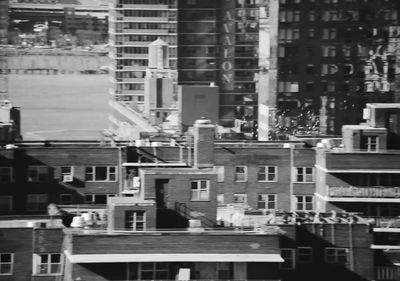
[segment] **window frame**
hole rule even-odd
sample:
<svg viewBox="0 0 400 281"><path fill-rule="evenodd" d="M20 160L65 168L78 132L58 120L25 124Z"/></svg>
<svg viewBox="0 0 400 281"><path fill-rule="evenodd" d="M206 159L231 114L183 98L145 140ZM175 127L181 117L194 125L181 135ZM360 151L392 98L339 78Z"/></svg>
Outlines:
<svg viewBox="0 0 400 281"><path fill-rule="evenodd" d="M248 170L246 165L236 165L234 169L234 181L237 182L247 182L248 178ZM243 172L238 172L237 170L238 168L242 168L244 169ZM243 179L241 179L240 180L239 175L243 175Z"/></svg>
<svg viewBox="0 0 400 281"><path fill-rule="evenodd" d="M33 275L48 276L62 275L63 271L62 265L63 263L63 257L62 253L34 253L33 262L34 262L33 271ZM59 262L52 262L52 256L55 255L59 255ZM51 272L54 265L58 265L59 266L57 272ZM47 262L42 262L42 256L47 256ZM40 272L42 271L41 266L45 266L46 270L46 272Z"/></svg>
<svg viewBox="0 0 400 281"><path fill-rule="evenodd" d="M314 209L314 196L312 195L295 195L296 201L296 211L313 211ZM309 209L307 208L307 204L309 204L306 199L308 198L309 196L312 200L311 201L311 209ZM298 198L302 198L302 202L299 202ZM298 208L299 204L303 205L302 206L302 208Z"/></svg>
<svg viewBox="0 0 400 281"><path fill-rule="evenodd" d="M326 247L324 250L324 259L325 263L330 264L338 264L347 265L349 262L349 248L337 247ZM340 257L344 257L338 253L340 251L344 251L346 256L346 261L344 262L340 261ZM334 254L332 255L328 255L328 251L330 250L334 251ZM332 262L328 260L328 256L333 258Z"/></svg>
<svg viewBox="0 0 400 281"><path fill-rule="evenodd" d="M245 193L234 193L233 196L233 203L238 204L247 204L247 194ZM244 200L242 202L238 202L236 199L240 197L242 197Z"/></svg>
<svg viewBox="0 0 400 281"><path fill-rule="evenodd" d="M375 135L364 135L360 138L361 144L361 149L370 152L378 152L379 150L379 137Z"/></svg>
<svg viewBox="0 0 400 281"><path fill-rule="evenodd" d="M84 202L85 204L96 205L102 205L107 204L107 202L108 198L117 196L115 195L117 194L106 194L98 193L100 194L92 193L88 193L84 195ZM106 203L96 203L96 199L94 198L97 196L105 196L106 198ZM88 198L89 196L92 197L92 200L87 200L87 196Z"/></svg>
<svg viewBox="0 0 400 281"><path fill-rule="evenodd" d="M144 210L132 210L130 211L125 211L125 229L129 231L146 231L146 221L147 223L146 211ZM138 219L138 213L141 213L142 217L142 220ZM142 223L142 227L138 227L138 224ZM129 216L132 215L131 220L127 220L131 217ZM128 227L128 225L131 225L131 227Z"/></svg>
<svg viewBox="0 0 400 281"><path fill-rule="evenodd" d="M295 182L298 183L314 183L315 181L315 171L314 167L294 167L295 169ZM311 169L312 174L308 173L307 173L307 169ZM310 176L311 174L311 180L308 180L308 176ZM302 180L299 180L299 177L302 177ZM298 172L301 171L301 173Z"/></svg>
<svg viewBox="0 0 400 281"><path fill-rule="evenodd" d="M45 183L49 182L49 167L45 165L28 165L27 170L27 180L28 182L37 183ZM45 172L46 178L42 180L40 180L41 171L39 170L44 169L45 169L46 173ZM30 173L33 172L33 171L37 173L35 177L33 178L29 177L31 176Z"/></svg>
<svg viewBox="0 0 400 281"><path fill-rule="evenodd" d="M266 165L264 166L258 166L257 177L257 181L260 182L278 182L278 166L274 165L275 166ZM260 179L260 175L262 175L264 174L265 179L264 180ZM270 174L269 169L272 168L274 169L273 173L271 173ZM261 169L264 168L264 172L265 173L260 173L260 169ZM273 175L273 179L270 179L270 175Z"/></svg>
<svg viewBox="0 0 400 281"><path fill-rule="evenodd" d="M157 262L140 262L140 265L138 269L139 271L139 276L142 281L143 277L143 272L151 272L153 278L149 280L158 280L169 279L167 278L157 278L157 272L163 272L168 277L170 273L170 271L167 263ZM143 264L151 265L152 268L145 269L143 268ZM162 265L162 268L157 268L157 265Z"/></svg>
<svg viewBox="0 0 400 281"><path fill-rule="evenodd" d="M296 267L296 262L295 249L293 248L281 248L281 255L284 260L285 261L279 264L279 268L282 270L294 270ZM289 252L291 256L287 261L284 254L282 253L286 251ZM285 264L288 262L290 262L290 266L289 267L285 267Z"/></svg>
<svg viewBox="0 0 400 281"><path fill-rule="evenodd" d="M0 253L0 276L9 276L15 274L13 273L14 267L14 253L4 252L5 253ZM10 262L2 262L3 255L10 255ZM10 268L9 272L2 272L2 269L4 265L9 265L10 267Z"/></svg>
<svg viewBox="0 0 400 281"><path fill-rule="evenodd" d="M60 172L61 178L63 181L64 176L70 176L74 177L74 166L61 166L60 168ZM68 172L63 172L63 168L68 168L71 170Z"/></svg>
<svg viewBox="0 0 400 281"><path fill-rule="evenodd" d="M190 201L197 202L205 202L210 201L210 180L204 179L198 179L196 180L191 180L190 183ZM206 182L205 190L202 186L202 182ZM206 194L206 198L202 198L202 193ZM196 186L193 185L196 184Z"/></svg>
<svg viewBox="0 0 400 281"><path fill-rule="evenodd" d="M86 166L85 169L85 181L90 182L117 182L118 178L118 171L117 166L109 165L105 165L107 166ZM104 179L100 180L96 179L96 168L106 168L106 179L102 180ZM110 175L114 175L115 178L114 179L110 179ZM111 168L114 168L115 170L114 172L110 172ZM91 169L91 171L88 171L88 169Z"/></svg>
<svg viewBox="0 0 400 281"><path fill-rule="evenodd" d="M45 211L47 207L48 203L48 194L27 194L26 197L26 210L30 212ZM45 198L46 203L41 202L40 198ZM33 204L35 204L35 208L30 208L29 206ZM45 204L45 206L44 208L40 208L40 204ZM29 198L33 198L36 200L34 200L35 202L29 200Z"/></svg>
<svg viewBox="0 0 400 281"><path fill-rule="evenodd" d="M277 208L277 204L278 200L277 199L278 195L276 194L272 194L261 193L257 194L257 209L260 210L276 210ZM260 196L265 196L265 200L264 201L260 201ZM269 204L273 204L274 206L274 208L266 208L269 207ZM264 208L260 208L260 204L263 203L264 203ZM273 200L271 201L269 200L270 198L271 195L273 198Z"/></svg>
<svg viewBox="0 0 400 281"><path fill-rule="evenodd" d="M313 263L314 257L313 248L311 247L307 247L303 246L297 248L297 263L299 263L308 264ZM303 254L299 252L303 250L307 250L310 252L305 254ZM304 257L307 257L305 260Z"/></svg>
<svg viewBox="0 0 400 281"><path fill-rule="evenodd" d="M9 166L1 166L0 169L0 184L6 184L14 182L13 167ZM3 180L6 176L9 180ZM2 172L6 170L9 172L5 173L4 173Z"/></svg>

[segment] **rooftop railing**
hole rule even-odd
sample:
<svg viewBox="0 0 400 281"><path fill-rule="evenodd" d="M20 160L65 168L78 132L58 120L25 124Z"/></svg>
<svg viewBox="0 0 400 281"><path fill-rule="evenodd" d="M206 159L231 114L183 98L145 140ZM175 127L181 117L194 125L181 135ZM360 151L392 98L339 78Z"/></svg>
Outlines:
<svg viewBox="0 0 400 281"><path fill-rule="evenodd" d="M400 187L378 186L371 187L361 186L328 186L328 195L331 197L338 197L361 198L400 198Z"/></svg>

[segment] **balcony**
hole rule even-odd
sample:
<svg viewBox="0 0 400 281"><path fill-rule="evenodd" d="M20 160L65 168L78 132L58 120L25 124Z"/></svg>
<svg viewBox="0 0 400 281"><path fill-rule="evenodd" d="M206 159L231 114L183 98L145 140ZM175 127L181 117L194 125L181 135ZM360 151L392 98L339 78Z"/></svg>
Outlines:
<svg viewBox="0 0 400 281"><path fill-rule="evenodd" d="M399 173L399 169L395 169L392 167L400 167L400 162L399 151L387 150L388 151L370 152L364 151L347 153L341 152L336 152L330 151L325 154L326 164L322 169L330 173L347 173L358 172L362 173L385 172L394 171L394 173Z"/></svg>
<svg viewBox="0 0 400 281"><path fill-rule="evenodd" d="M400 199L400 187L374 186L376 187L365 187L345 186L347 187L339 186L328 186L328 196L335 198L395 198Z"/></svg>
<svg viewBox="0 0 400 281"><path fill-rule="evenodd" d="M399 267L395 266L377 266L379 267L375 267L375 273L376 277L375 280L380 281L399 280L400 276L400 271Z"/></svg>

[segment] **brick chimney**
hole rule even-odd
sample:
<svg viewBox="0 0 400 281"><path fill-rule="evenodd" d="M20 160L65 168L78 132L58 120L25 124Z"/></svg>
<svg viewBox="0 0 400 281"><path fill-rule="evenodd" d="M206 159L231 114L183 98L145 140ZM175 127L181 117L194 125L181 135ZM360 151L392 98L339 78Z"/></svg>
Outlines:
<svg viewBox="0 0 400 281"><path fill-rule="evenodd" d="M209 168L213 167L214 161L214 155L213 151L215 132L215 126L210 122L212 121L203 118L195 121L194 128L194 166L197 168Z"/></svg>

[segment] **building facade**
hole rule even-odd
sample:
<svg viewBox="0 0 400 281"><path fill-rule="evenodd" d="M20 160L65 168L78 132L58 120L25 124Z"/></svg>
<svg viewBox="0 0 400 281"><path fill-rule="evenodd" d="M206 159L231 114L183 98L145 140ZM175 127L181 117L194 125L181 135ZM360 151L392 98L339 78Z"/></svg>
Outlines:
<svg viewBox="0 0 400 281"><path fill-rule="evenodd" d="M361 125L348 125L343 127L343 147L333 147L329 144L320 146L317 150L316 164L317 178L316 188L317 210L325 211L334 210L343 210L362 213L371 216L396 216L399 211L399 190L400 178L398 146L399 126L398 120L400 111L399 104L376 104L368 104L364 112L366 123Z"/></svg>
<svg viewBox="0 0 400 281"><path fill-rule="evenodd" d="M277 53L278 67L277 100L278 115L282 115L285 120L283 127L308 127L312 126L313 115L318 115L321 134L340 134L342 125L351 124L359 124L362 120L362 110L367 102L398 102L399 97L395 79L396 68L395 63L396 59L395 48L390 47L396 40L397 33L392 34L399 22L398 14L399 8L399 1L359 1L355 0L343 1L291 1L281 0L279 7L279 33Z"/></svg>
<svg viewBox="0 0 400 281"><path fill-rule="evenodd" d="M169 44L170 68L178 70L178 83L184 85L203 85L216 84L220 87L219 98L219 124L228 127L240 127L242 131L252 132L256 125L257 115L258 92L265 91L258 88L257 80L259 67L258 51L259 47L259 33L260 8L263 8L264 19L267 14L267 4L262 1L226 1L222 2L210 1L170 1L154 3L148 0L138 4L127 1L114 1L111 11L110 36L112 66L111 79L113 83L110 90L112 100L126 104L140 111L143 110L144 98L144 82L145 70L148 63L148 45L153 41L159 38Z"/></svg>

